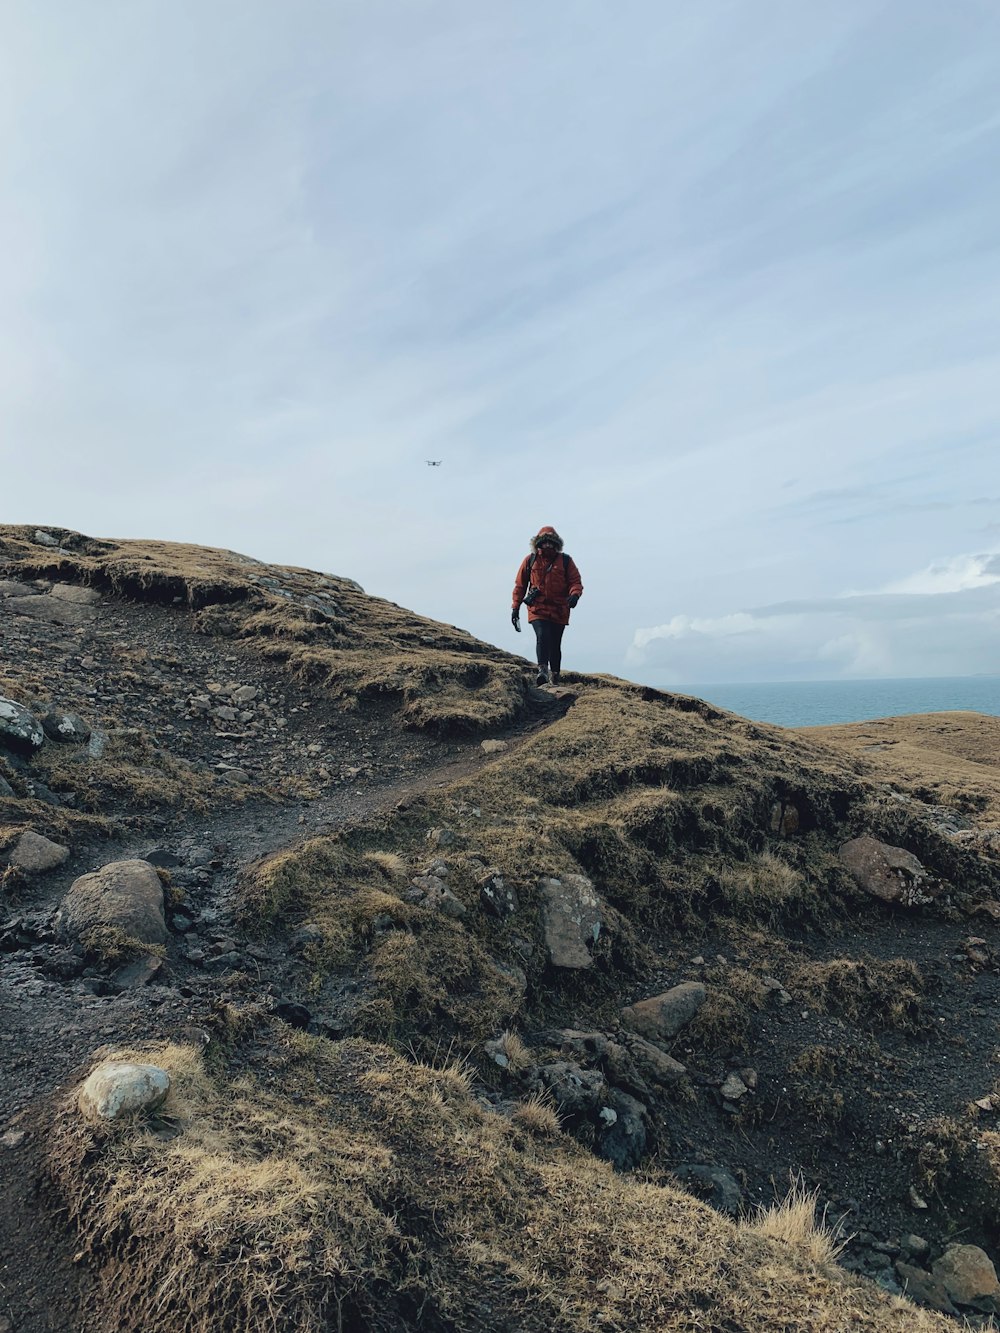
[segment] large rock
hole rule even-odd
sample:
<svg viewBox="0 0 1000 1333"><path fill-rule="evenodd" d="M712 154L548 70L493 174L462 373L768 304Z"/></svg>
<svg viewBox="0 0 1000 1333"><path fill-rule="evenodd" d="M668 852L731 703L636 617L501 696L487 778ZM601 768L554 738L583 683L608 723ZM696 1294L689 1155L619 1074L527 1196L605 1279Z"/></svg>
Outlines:
<svg viewBox="0 0 1000 1333"><path fill-rule="evenodd" d="M419 900L423 906L436 910L447 916L458 919L465 915L466 908L438 875L426 874L414 878L410 884L415 894L418 890L421 896Z"/></svg>
<svg viewBox="0 0 1000 1333"><path fill-rule="evenodd" d="M91 730L88 724L76 714L51 709L42 716L41 721L44 732L49 739L59 742L71 744L83 744L90 740Z"/></svg>
<svg viewBox="0 0 1000 1333"><path fill-rule="evenodd" d="M894 1266L897 1278L906 1296L916 1303L946 1314L954 1315L958 1313L942 1283L925 1270L915 1265L898 1260Z"/></svg>
<svg viewBox="0 0 1000 1333"><path fill-rule="evenodd" d="M621 1012L622 1021L625 1026L650 1042L669 1041L679 1033L695 1016L705 1001L707 993L704 984L697 982L684 982L657 996L652 997L625 1008Z"/></svg>
<svg viewBox="0 0 1000 1333"><path fill-rule="evenodd" d="M861 889L884 902L915 906L931 902L940 890L916 856L904 849L886 844L867 834L844 843L839 850L840 859Z"/></svg>
<svg viewBox="0 0 1000 1333"><path fill-rule="evenodd" d="M110 1121L126 1115L151 1111L163 1103L170 1089L170 1077L166 1070L154 1065L122 1062L108 1062L95 1069L83 1084L78 1095L78 1106L82 1114L89 1119L99 1121Z"/></svg>
<svg viewBox="0 0 1000 1333"><path fill-rule="evenodd" d="M556 1061L538 1068L527 1083L530 1090L550 1095L562 1116L579 1119L594 1112L607 1095L608 1089L604 1075L598 1070L587 1070L570 1061Z"/></svg>
<svg viewBox="0 0 1000 1333"><path fill-rule="evenodd" d="M681 1063L650 1042L635 1034L630 1034L628 1038L628 1050L642 1074L654 1082L666 1086L670 1086L680 1081L686 1074L686 1067Z"/></svg>
<svg viewBox="0 0 1000 1333"><path fill-rule="evenodd" d="M589 879L581 875L567 875L563 879L545 878L540 883L544 937L550 960L553 966L570 969L582 969L590 966L593 960L588 947L597 941L602 925L600 902Z"/></svg>
<svg viewBox="0 0 1000 1333"><path fill-rule="evenodd" d="M932 1266L932 1274L943 1286L951 1300L957 1305L971 1307L987 1313L1000 1313L1000 1285L993 1262L981 1247L965 1244L952 1244L947 1247L942 1255Z"/></svg>
<svg viewBox="0 0 1000 1333"><path fill-rule="evenodd" d="M75 627L90 623L95 618L96 612L94 607L65 600L48 595L37 596L14 597L7 599L5 605L16 614L52 623Z"/></svg>
<svg viewBox="0 0 1000 1333"><path fill-rule="evenodd" d="M8 863L28 874L38 874L46 872L57 867L67 860L70 854L69 849L56 843L30 829L23 832L8 855Z"/></svg>
<svg viewBox="0 0 1000 1333"><path fill-rule="evenodd" d="M101 595L96 589L74 584L56 583L51 587L50 596L63 601L80 605L91 606L97 604L101 599Z"/></svg>
<svg viewBox="0 0 1000 1333"><path fill-rule="evenodd" d="M30 757L41 747L45 739L44 732L40 723L27 708L5 697L0 696L0 748L5 748L13 753Z"/></svg>
<svg viewBox="0 0 1000 1333"><path fill-rule="evenodd" d="M127 935L148 944L164 943L167 939L162 884L154 868L145 860L128 860L107 864L99 870L78 878L72 885L57 914L56 925L62 935L77 938L97 926L117 927Z"/></svg>

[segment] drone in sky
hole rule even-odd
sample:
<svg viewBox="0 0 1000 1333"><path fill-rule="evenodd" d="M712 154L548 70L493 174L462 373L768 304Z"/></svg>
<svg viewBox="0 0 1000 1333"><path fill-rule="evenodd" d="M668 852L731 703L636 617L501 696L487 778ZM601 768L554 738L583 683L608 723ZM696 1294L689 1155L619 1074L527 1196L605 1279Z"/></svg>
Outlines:
<svg viewBox="0 0 1000 1333"><path fill-rule="evenodd" d="M442 460L425 460L428 466L433 467L437 467L441 466Z"/></svg>

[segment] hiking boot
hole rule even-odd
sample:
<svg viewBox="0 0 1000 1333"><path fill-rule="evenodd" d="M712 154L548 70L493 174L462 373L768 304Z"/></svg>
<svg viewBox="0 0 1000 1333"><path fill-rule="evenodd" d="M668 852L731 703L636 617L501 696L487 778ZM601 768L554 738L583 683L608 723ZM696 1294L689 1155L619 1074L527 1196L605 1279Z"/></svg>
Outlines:
<svg viewBox="0 0 1000 1333"><path fill-rule="evenodd" d="M552 671L550 678L550 683L557 686L560 682L561 674L559 671Z"/></svg>
<svg viewBox="0 0 1000 1333"><path fill-rule="evenodd" d="M536 678L536 685L541 686L547 684L549 680L548 670L541 668L539 668Z"/></svg>

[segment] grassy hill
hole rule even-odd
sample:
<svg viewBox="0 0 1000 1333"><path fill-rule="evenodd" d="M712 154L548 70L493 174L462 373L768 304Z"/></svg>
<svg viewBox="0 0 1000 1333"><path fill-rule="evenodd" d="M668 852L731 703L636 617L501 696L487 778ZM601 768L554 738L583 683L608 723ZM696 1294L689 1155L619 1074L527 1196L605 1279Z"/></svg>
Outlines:
<svg viewBox="0 0 1000 1333"><path fill-rule="evenodd" d="M48 698L130 736L127 750L0 764L13 794L0 797L2 844L29 827L54 836L103 839L107 861L145 836L178 847L189 827L233 853L210 887L169 884L177 922L188 894L226 919L234 963L212 971L175 923L165 951L171 997L106 1035L105 1053L141 1055L171 1072L171 1099L155 1118L94 1128L56 1088L17 1113L44 1120L37 1164L94 1281L79 1306L80 1328L376 1330L918 1330L956 1326L901 1296L900 1260L925 1269L956 1236L990 1250L1000 1232L1000 1143L987 1102L996 1083L997 916L996 720L963 713L794 732L750 722L696 700L605 677L567 676L564 690L537 691L524 661L364 593L346 577L262 564L232 553L163 543L95 541L75 533L0 527L0 577L50 598L52 583L97 589L103 600L93 622L58 627L0 606L0 628L17 628L22 651L0 667L0 695L38 706ZM932 902L911 909L873 899L847 870L840 846L865 834L917 855L935 889ZM278 719L221 719L197 701L212 663L216 680L245 680L281 705ZM671 1034L641 1027L634 1006L680 986L698 1008ZM56 901L67 885L8 877L0 920ZM228 784L221 746L240 745L247 783ZM339 768L331 756L362 738L365 764ZM726 1174L740 1202L725 1206L710 1172ZM69 804L38 801L30 769ZM71 1090L100 1054L81 1047ZM85 694L84 658L105 688ZM928 1251L914 1257L905 1238L918 1229ZM54 983L37 1004L71 1002ZM90 967L113 981L120 960Z"/></svg>

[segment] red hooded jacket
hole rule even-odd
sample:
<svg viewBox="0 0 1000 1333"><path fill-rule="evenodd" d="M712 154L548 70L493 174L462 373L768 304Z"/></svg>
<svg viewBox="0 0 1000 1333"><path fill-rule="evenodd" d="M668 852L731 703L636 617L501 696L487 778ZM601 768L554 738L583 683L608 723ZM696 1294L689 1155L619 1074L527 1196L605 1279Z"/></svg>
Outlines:
<svg viewBox="0 0 1000 1333"><path fill-rule="evenodd" d="M583 587L579 570L571 557L562 555L563 541L552 526L543 526L531 541L532 556L526 556L519 567L514 585L512 609L516 611L522 603L530 585L540 590L540 595L528 608L528 621L543 620L566 626L570 620L569 596L582 596ZM551 561L546 551L539 551L538 542L545 537L553 538L558 548Z"/></svg>

